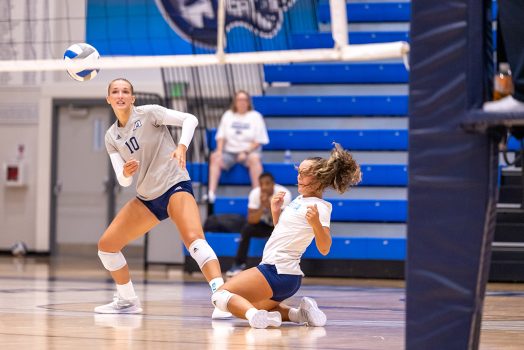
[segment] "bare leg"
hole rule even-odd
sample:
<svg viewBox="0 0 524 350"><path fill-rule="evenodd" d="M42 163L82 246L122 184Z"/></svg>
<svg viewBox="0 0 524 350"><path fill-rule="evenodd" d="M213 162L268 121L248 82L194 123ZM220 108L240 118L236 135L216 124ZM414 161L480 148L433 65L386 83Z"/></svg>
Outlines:
<svg viewBox="0 0 524 350"><path fill-rule="evenodd" d="M122 208L101 237L98 243L98 249L104 252L117 253L130 242L140 237L157 225L159 221L139 199L133 198ZM110 272L116 284L125 284L130 281L130 277L128 265L116 271Z"/></svg>
<svg viewBox="0 0 524 350"><path fill-rule="evenodd" d="M256 308L263 302L265 307L261 307L258 309L272 310L280 303L270 300L273 294L272 290L266 279L258 269L255 267L244 271L226 282L220 289L223 289L235 294L229 301L227 307L230 312L237 317L245 319L247 310L252 308Z"/></svg>
<svg viewBox="0 0 524 350"><path fill-rule="evenodd" d="M217 193L216 192L216 191L221 174L222 157L220 153L213 152L211 155L210 159L209 170L209 180L208 184L209 188L209 192Z"/></svg>
<svg viewBox="0 0 524 350"><path fill-rule="evenodd" d="M276 311L280 313L282 317L282 321L290 321L289 316L289 311L291 307L281 302L281 303L275 302L277 301L270 300L270 302L264 301L265 302L254 303L254 306L258 309L264 309L270 311ZM275 307L275 303L277 304Z"/></svg>
<svg viewBox="0 0 524 350"><path fill-rule="evenodd" d="M251 186L254 188L259 186L259 181L258 179L263 170L261 159L259 153L251 153L248 157L246 163L246 164L249 169L249 173L251 182Z"/></svg>
<svg viewBox="0 0 524 350"><path fill-rule="evenodd" d="M189 248L192 242L198 239L205 239L203 231L198 207L194 198L192 195L186 192L179 192L172 195L169 202L168 209L169 216L176 225L186 248ZM217 277L222 277L220 265L218 260L211 260L202 267L202 271L205 277L208 282Z"/></svg>

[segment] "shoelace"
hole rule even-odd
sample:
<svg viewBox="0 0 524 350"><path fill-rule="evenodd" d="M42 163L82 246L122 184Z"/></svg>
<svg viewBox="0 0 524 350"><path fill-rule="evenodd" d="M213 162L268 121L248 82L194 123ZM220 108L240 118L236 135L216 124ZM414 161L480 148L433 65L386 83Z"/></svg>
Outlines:
<svg viewBox="0 0 524 350"><path fill-rule="evenodd" d="M120 298L118 294L114 294L113 299L113 303L116 309L123 309L128 307L133 306L133 303L127 300Z"/></svg>

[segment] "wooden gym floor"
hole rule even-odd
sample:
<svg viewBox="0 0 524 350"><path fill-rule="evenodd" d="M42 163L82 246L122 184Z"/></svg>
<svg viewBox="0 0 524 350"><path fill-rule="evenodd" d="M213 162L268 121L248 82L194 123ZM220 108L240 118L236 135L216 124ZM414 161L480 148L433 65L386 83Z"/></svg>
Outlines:
<svg viewBox="0 0 524 350"><path fill-rule="evenodd" d="M97 315L92 312L93 307L112 300L113 286L94 253L92 258L64 258L60 259L0 257L0 349L97 349L209 349L215 350L238 349L402 349L404 345L404 320L405 296L402 281L390 281L343 279L305 279L302 287L289 303L294 305L305 295L315 298L328 317L327 326L320 328L312 328L286 323L279 329L252 330L245 320L211 321L210 291L200 276L186 276L178 268L154 267L146 273L140 269L140 262L132 262L133 281L144 306L144 315ZM486 302L480 349L524 349L524 284L489 284Z"/></svg>

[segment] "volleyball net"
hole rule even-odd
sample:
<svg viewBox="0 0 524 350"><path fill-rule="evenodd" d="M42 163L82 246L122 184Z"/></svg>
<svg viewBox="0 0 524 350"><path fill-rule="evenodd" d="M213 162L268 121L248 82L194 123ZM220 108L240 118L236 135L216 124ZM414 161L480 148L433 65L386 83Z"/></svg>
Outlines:
<svg viewBox="0 0 524 350"><path fill-rule="evenodd" d="M303 62L362 61L392 59L407 59L409 45L405 40L383 43L353 44L348 39L348 24L345 0L318 1L314 0L207 0L190 1L164 0L151 1L147 0L85 0L85 9L78 8L79 2L68 0L45 0L40 2L3 2L0 6L0 48L3 53L0 62L0 72L28 72L61 71L68 69L123 69L209 66L228 64L258 64ZM62 55L68 46L78 42L86 42L92 45L99 51L101 58L97 60L63 60ZM319 28L317 13L319 6L329 6L329 21L323 28ZM297 36L320 31L321 35L314 38L308 43L298 43Z"/></svg>

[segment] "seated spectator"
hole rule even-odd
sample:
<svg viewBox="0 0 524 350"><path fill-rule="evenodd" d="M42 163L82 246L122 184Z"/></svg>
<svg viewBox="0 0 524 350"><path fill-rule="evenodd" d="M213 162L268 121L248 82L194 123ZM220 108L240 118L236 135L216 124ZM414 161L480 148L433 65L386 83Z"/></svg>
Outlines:
<svg viewBox="0 0 524 350"><path fill-rule="evenodd" d="M221 119L216 135L216 150L211 154L209 168L209 178L208 201L214 203L216 196L216 191L222 170L228 170L238 162L248 168L252 187L258 187L258 178L262 172L261 153L261 146L269 142L267 131L262 115L253 109L251 99L248 93L244 91L238 91L235 95L231 106L229 110L225 112Z"/></svg>
<svg viewBox="0 0 524 350"><path fill-rule="evenodd" d="M514 89L513 94L505 97L497 101L487 102L483 105L483 110L492 113L524 113L524 26L522 26L522 19L524 15L524 6L522 2L518 1L498 1L498 12L499 16L498 27L502 41L498 46L498 51L505 47L505 54L511 70ZM500 60L504 55L498 55Z"/></svg>
<svg viewBox="0 0 524 350"><path fill-rule="evenodd" d="M251 237L269 237L274 228L270 205L272 196L281 191L286 192L282 207L287 206L291 201L292 197L290 191L281 185L275 184L273 176L269 173L262 173L259 178L260 186L251 190L248 201L248 213L247 224L241 229L241 240L238 248L234 266L225 274L229 277L236 275L246 268L247 255Z"/></svg>

